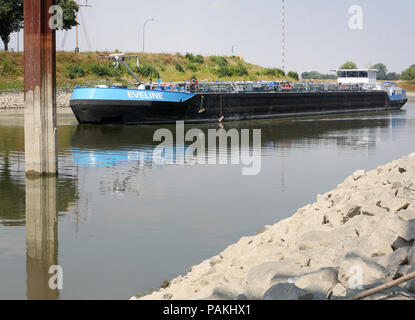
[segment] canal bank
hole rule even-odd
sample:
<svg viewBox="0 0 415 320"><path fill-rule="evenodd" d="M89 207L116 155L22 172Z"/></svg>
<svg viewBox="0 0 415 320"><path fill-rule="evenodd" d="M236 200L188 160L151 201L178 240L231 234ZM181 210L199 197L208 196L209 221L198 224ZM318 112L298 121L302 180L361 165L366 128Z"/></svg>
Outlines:
<svg viewBox="0 0 415 320"><path fill-rule="evenodd" d="M192 267L187 275L175 277L166 288L145 296L140 299L325 299L348 299L360 292L387 282L415 271L415 153L411 154L367 172L362 170L356 171L333 190L317 196L317 201L300 209L291 217L283 220L272 226L266 226L258 235L242 238L236 243L231 245L218 255L204 261L200 264ZM369 299L415 299L415 278L407 283L391 288Z"/></svg>
<svg viewBox="0 0 415 320"><path fill-rule="evenodd" d="M0 113L23 113L24 107L24 94L23 90L14 90L0 91ZM57 110L58 113L72 113L69 104L72 93L73 88L58 88L56 96Z"/></svg>

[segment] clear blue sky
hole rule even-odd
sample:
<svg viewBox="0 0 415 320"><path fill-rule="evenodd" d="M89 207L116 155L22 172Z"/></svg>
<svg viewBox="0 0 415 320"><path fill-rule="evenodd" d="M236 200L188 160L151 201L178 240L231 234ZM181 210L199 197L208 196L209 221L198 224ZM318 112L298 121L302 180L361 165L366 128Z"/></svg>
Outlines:
<svg viewBox="0 0 415 320"><path fill-rule="evenodd" d="M149 18L155 18L154 22L147 24L146 37L146 52L189 52L207 55L230 55L232 46L235 45L235 54L243 55L246 61L269 67L281 67L281 0L160 0L156 1L122 0L89 0L90 8L83 8L83 19L80 34L80 51L97 50L109 50L136 51L142 49L142 23ZM385 63L390 71L400 72L415 62L415 46L414 42L415 22L415 0L286 0L286 70L294 70L299 72L315 70L326 72L337 67L347 60L355 61L360 68L379 62ZM363 9L363 30L349 30L349 7L353 5L360 5ZM74 30L67 33L64 49L68 51L73 50L75 41ZM64 32L58 32L57 47L61 51ZM15 34L9 46L15 49L17 45ZM84 30L88 32L90 43L86 41Z"/></svg>

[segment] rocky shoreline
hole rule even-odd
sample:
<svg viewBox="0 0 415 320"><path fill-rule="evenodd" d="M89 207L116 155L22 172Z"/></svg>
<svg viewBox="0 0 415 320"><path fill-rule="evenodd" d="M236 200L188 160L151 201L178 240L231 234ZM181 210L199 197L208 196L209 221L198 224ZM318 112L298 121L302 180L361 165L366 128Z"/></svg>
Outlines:
<svg viewBox="0 0 415 320"><path fill-rule="evenodd" d="M359 293L415 271L415 153L367 172L360 170L356 172L333 190L317 197L317 201L300 209L291 217L281 221L272 226L265 226L265 231L255 236L241 238L237 243L231 245L221 253L191 268L187 275L175 277L168 286L139 299L232 299L236 300L255 299L283 300L288 299L350 299ZM365 299L406 299L415 300L415 278L410 281L376 294Z"/></svg>
<svg viewBox="0 0 415 320"><path fill-rule="evenodd" d="M24 94L23 90L8 90L6 91L0 91L0 112L5 111L20 110L18 109L24 110ZM56 99L58 111L64 108L70 108L69 104L73 88L57 88L57 94Z"/></svg>

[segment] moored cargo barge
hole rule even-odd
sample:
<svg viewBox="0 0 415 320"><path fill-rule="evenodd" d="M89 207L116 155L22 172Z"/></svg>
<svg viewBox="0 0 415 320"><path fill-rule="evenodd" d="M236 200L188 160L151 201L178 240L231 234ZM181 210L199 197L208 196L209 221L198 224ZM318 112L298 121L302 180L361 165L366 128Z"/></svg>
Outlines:
<svg viewBox="0 0 415 320"><path fill-rule="evenodd" d="M150 84L142 85L137 89L112 87L76 88L73 93L70 105L79 123L108 124L150 124L173 123L177 121L183 121L187 123L229 121L316 115L323 114L378 111L385 110L399 110L407 101L406 92L392 83L384 83L379 86L376 82L376 70L365 70L344 70L338 71L338 83L315 84L311 83L255 82L208 82L192 83L186 82L165 86L160 83L155 85Z"/></svg>

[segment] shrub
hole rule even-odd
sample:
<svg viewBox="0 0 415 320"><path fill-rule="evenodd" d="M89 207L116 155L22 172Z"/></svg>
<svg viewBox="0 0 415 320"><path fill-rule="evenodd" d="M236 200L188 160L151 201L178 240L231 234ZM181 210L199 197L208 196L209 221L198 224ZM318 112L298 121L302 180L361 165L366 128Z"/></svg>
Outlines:
<svg viewBox="0 0 415 320"><path fill-rule="evenodd" d="M246 67L241 63L238 63L233 69L233 74L239 76L246 76L248 75L248 71Z"/></svg>
<svg viewBox="0 0 415 320"><path fill-rule="evenodd" d="M6 57L5 56L2 60L2 73L16 73L17 71L17 69L15 67L16 63L13 61L11 61Z"/></svg>
<svg viewBox="0 0 415 320"><path fill-rule="evenodd" d="M189 62L194 63L203 64L204 62L204 57L200 55L196 55L196 56L191 53L186 53L185 57Z"/></svg>
<svg viewBox="0 0 415 320"><path fill-rule="evenodd" d="M66 69L67 73L67 77L71 79L74 79L82 77L85 75L85 72L83 68L79 65L68 65Z"/></svg>
<svg viewBox="0 0 415 320"><path fill-rule="evenodd" d="M160 78L160 75L156 67L148 63L142 63L137 70L137 73L147 78L151 78L155 79Z"/></svg>
<svg viewBox="0 0 415 320"><path fill-rule="evenodd" d="M107 70L101 65L98 62L93 64L90 67L90 72L94 74L99 76L103 76L107 75Z"/></svg>
<svg viewBox="0 0 415 320"><path fill-rule="evenodd" d="M186 52L185 57L189 62L194 62L194 58L195 58L193 54L191 53L187 53Z"/></svg>
<svg viewBox="0 0 415 320"><path fill-rule="evenodd" d="M186 72L185 71L181 64L177 62L176 61L175 67L178 72L182 73Z"/></svg>
<svg viewBox="0 0 415 320"><path fill-rule="evenodd" d="M196 64L192 63L188 63L186 67L187 69L193 72L197 72L198 70L198 68Z"/></svg>
<svg viewBox="0 0 415 320"><path fill-rule="evenodd" d="M285 74L283 70L276 68L265 68L262 73L263 75L270 76L276 76L281 77L285 76Z"/></svg>
<svg viewBox="0 0 415 320"><path fill-rule="evenodd" d="M233 70L227 66L221 66L216 72L219 77L229 77L233 76Z"/></svg>
<svg viewBox="0 0 415 320"><path fill-rule="evenodd" d="M111 63L108 62L101 64L97 63L92 64L90 68L90 72L98 76L117 76L121 75L122 71L120 69L116 69Z"/></svg>
<svg viewBox="0 0 415 320"><path fill-rule="evenodd" d="M214 62L221 67L224 67L228 65L228 61L227 60L225 57L211 56L210 59Z"/></svg>
<svg viewBox="0 0 415 320"><path fill-rule="evenodd" d="M262 73L264 74L262 75L271 76L276 76L276 70L272 68L265 68Z"/></svg>
<svg viewBox="0 0 415 320"><path fill-rule="evenodd" d="M203 64L204 62L204 57L200 55L196 55L194 58L194 62L199 64Z"/></svg>
<svg viewBox="0 0 415 320"><path fill-rule="evenodd" d="M197 78L196 74L192 74L191 76L191 80L197 80Z"/></svg>

